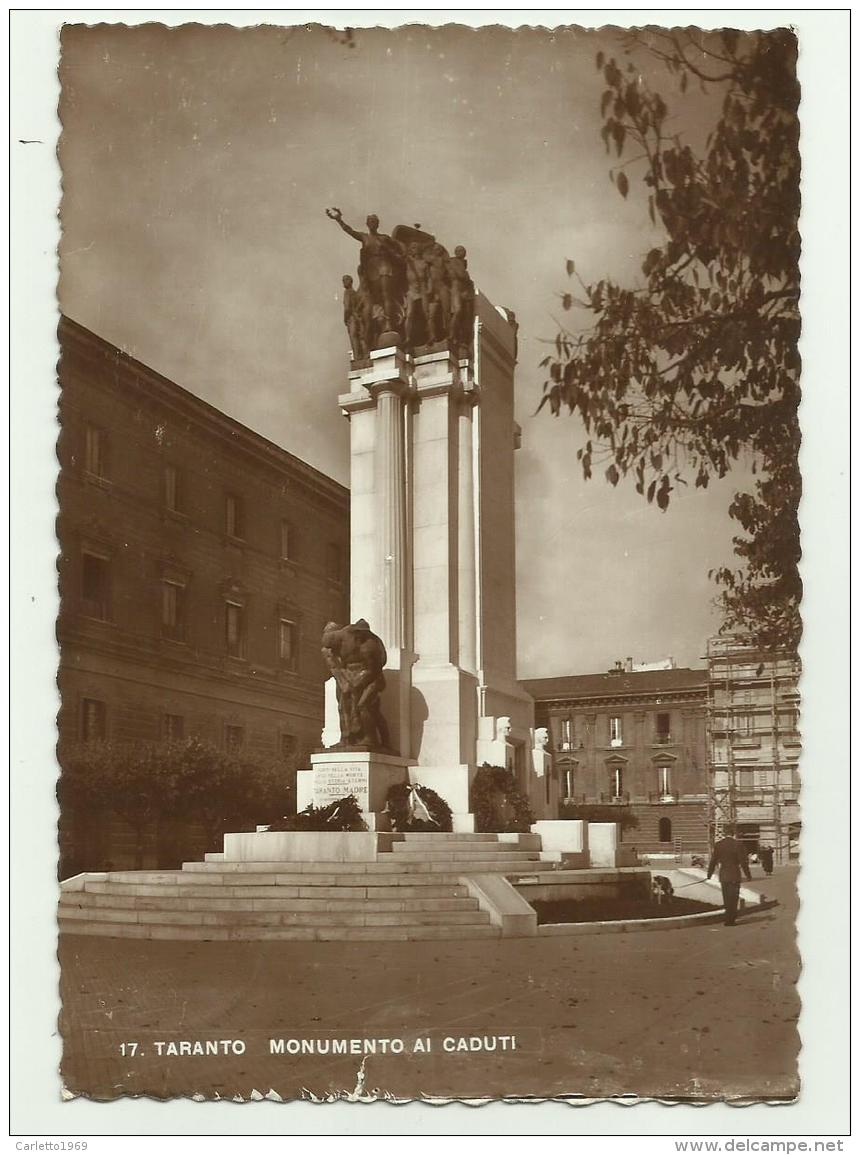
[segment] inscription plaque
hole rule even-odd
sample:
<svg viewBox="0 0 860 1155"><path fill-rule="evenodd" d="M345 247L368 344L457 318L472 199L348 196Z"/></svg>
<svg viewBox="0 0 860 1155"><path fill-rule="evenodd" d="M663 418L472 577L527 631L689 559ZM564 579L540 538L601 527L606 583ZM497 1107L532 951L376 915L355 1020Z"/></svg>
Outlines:
<svg viewBox="0 0 860 1155"><path fill-rule="evenodd" d="M350 763L317 765L314 770L314 805L318 807L326 806L337 800L351 794L355 796L362 811L369 811L369 770L367 765Z"/></svg>

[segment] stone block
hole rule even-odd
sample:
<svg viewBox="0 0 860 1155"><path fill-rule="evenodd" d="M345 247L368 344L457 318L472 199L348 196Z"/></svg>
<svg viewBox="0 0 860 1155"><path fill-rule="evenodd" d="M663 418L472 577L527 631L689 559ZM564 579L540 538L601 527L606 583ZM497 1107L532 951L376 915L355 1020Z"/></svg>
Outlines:
<svg viewBox="0 0 860 1155"><path fill-rule="evenodd" d="M587 829L588 824L580 820L542 820L533 824L530 829L535 834L540 836L541 842L541 848L545 851L559 851L571 854L580 854L586 852L588 847Z"/></svg>
<svg viewBox="0 0 860 1155"><path fill-rule="evenodd" d="M355 795L365 818L372 814L379 814L384 810L390 785L407 780L406 758L366 751L326 751L311 755L312 771L314 775L314 806L321 807L350 794Z"/></svg>
<svg viewBox="0 0 860 1155"><path fill-rule="evenodd" d="M228 862L278 863L283 862L358 862L375 861L377 854L377 835L372 832L303 832L227 833L224 838L225 855Z"/></svg>
<svg viewBox="0 0 860 1155"><path fill-rule="evenodd" d="M499 928L503 937L527 937L537 935L537 913L506 879L494 874L464 876L464 881L470 893L478 902L480 908L487 914L492 925Z"/></svg>
<svg viewBox="0 0 860 1155"><path fill-rule="evenodd" d="M604 823L595 823L589 822L587 834L589 858L589 864L593 867L614 867L618 865L617 858L617 853L619 842L619 824L614 822Z"/></svg>

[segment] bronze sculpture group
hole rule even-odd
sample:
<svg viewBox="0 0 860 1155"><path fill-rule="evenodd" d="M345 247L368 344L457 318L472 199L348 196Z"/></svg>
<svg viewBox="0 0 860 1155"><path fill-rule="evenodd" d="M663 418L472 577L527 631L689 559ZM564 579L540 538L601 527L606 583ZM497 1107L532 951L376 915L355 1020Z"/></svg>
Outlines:
<svg viewBox="0 0 860 1155"><path fill-rule="evenodd" d="M340 209L330 207L325 213L361 245L357 290L350 275L343 278L344 323L347 329L354 361L364 359L371 349L397 342L411 350L443 342L459 352L468 352L471 342L475 302L475 288L469 273L465 247L457 246L452 257L431 235L398 225L392 236L380 233L378 216L372 214L367 217L365 233L355 229L343 221Z"/></svg>
<svg viewBox="0 0 860 1155"><path fill-rule="evenodd" d="M322 654L335 680L341 735L337 748L346 749L361 748L386 752L391 745L387 724L381 712L380 695L385 686L383 670L387 660L386 649L381 639L373 633L364 618L354 623L344 626L331 621L325 626L322 639Z"/></svg>

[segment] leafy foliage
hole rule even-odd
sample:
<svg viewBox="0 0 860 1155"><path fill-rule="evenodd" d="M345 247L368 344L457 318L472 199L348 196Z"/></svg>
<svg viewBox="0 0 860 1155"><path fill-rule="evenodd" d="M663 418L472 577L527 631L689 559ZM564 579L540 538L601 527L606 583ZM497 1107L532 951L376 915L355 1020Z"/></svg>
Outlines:
<svg viewBox="0 0 860 1155"><path fill-rule="evenodd" d="M578 820L597 823L610 822L617 822L622 833L627 830L636 829L639 825L639 819L629 807L616 805L609 806L562 803L559 809L559 818L565 820Z"/></svg>
<svg viewBox="0 0 860 1155"><path fill-rule="evenodd" d="M485 833L519 832L527 833L535 820L527 799L517 788L513 772L507 769L485 763L478 769L470 788L470 807L474 814L476 832Z"/></svg>
<svg viewBox="0 0 860 1155"><path fill-rule="evenodd" d="M602 138L615 163L609 174L622 198L632 193L627 166L640 165L648 214L665 238L642 259L642 284L627 288L607 280L585 285L569 260L566 272L580 287L561 296L564 309L583 309L587 326L557 334L554 353L541 362L549 370L542 400L557 415L563 407L580 416L589 437L578 453L586 479L599 463L611 485L632 474L637 492L665 511L678 484L707 488L711 477L723 478L739 460L751 461L757 476L752 493L737 493L728 510L743 532L733 540L743 567L716 570L726 628L749 631L763 647L796 647L800 634L799 453L799 167L795 36L787 29L747 34L648 29L625 38L625 54L646 51L662 60L683 94L692 83L722 96L721 116L699 153L676 132L665 99L647 86L634 63L596 57L606 85L601 102Z"/></svg>
<svg viewBox="0 0 860 1155"><path fill-rule="evenodd" d="M452 812L446 801L435 791L430 788L419 785L412 787L406 783L395 783L388 790L386 805L394 831L429 831L450 832L452 828ZM414 788L429 813L431 821L410 815L409 797Z"/></svg>
<svg viewBox="0 0 860 1155"><path fill-rule="evenodd" d="M146 826L160 820L187 819L201 824L212 842L228 830L254 829L255 825L279 817L290 804L292 774L283 762L255 758L241 752L231 752L194 737L179 741L125 743L98 741L63 746L59 752L62 773L57 787L61 807L105 814L114 813L130 824L140 839Z"/></svg>
<svg viewBox="0 0 860 1155"><path fill-rule="evenodd" d="M335 801L324 807L318 808L311 804L302 811L294 815L283 818L269 826L269 831L339 832L343 831L354 832L366 831L368 828L362 816L359 804L354 794Z"/></svg>

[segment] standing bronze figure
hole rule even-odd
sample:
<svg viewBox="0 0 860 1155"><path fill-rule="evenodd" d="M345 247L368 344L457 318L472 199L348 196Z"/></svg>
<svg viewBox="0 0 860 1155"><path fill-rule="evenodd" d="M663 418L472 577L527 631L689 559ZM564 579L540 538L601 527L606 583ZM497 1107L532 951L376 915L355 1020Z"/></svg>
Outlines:
<svg viewBox="0 0 860 1155"><path fill-rule="evenodd" d="M404 279L404 262L401 248L392 238L379 232L379 218L373 213L366 218L368 232L360 232L343 222L341 210L335 207L326 209L326 215L337 223L343 231L361 243L359 275L361 283L367 287L366 328L370 329L373 306L379 306L383 312L385 330L397 332L400 324L399 307L400 287Z"/></svg>

